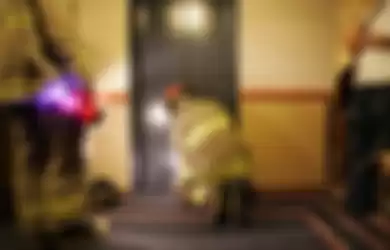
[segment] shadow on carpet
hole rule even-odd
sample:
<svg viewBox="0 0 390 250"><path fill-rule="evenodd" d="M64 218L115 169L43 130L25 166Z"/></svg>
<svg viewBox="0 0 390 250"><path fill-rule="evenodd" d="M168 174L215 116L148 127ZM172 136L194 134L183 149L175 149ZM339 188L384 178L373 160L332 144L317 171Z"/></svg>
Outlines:
<svg viewBox="0 0 390 250"><path fill-rule="evenodd" d="M127 226L121 225L117 227L114 225L110 239L110 244L114 250L125 250L129 249L142 250L211 250L219 249L230 250L253 250L257 249L274 250L288 250L292 249L309 250L325 250L327 249L322 243L310 230L306 225L300 222L294 222L277 221L273 222L268 222L257 225L250 229L236 229L230 228L217 230L205 225L136 225L132 224Z"/></svg>

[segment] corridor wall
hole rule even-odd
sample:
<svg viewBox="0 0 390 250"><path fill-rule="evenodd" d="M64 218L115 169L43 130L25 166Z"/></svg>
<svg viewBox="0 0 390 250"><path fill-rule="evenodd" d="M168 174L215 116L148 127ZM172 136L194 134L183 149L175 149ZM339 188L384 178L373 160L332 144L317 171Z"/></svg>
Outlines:
<svg viewBox="0 0 390 250"><path fill-rule="evenodd" d="M267 190L310 190L323 188L325 168L326 101L332 88L333 78L340 67L339 62L341 37L338 1L318 0L244 0L239 2L240 15L238 56L240 99L240 111L243 129L243 135L254 150L257 170L254 179L259 188ZM79 23L84 29L83 37L96 53L91 55L97 87L106 84L99 96L104 96L104 104L107 109L107 122L92 134L90 143L92 164L90 169L97 175L105 171L125 189L131 188L130 182L132 169L131 148L123 139L130 138L126 131L131 123L129 116L131 107L127 92L128 86L114 83L123 80L112 80L112 85L118 86L110 89L101 77L106 69L124 58L126 48L125 43L125 2L121 0L85 0L80 3ZM99 18L105 16L110 18Z"/></svg>
<svg viewBox="0 0 390 250"><path fill-rule="evenodd" d="M326 102L328 94L332 87L333 79L336 69L336 57L338 41L337 4L333 1L320 0L312 1L308 0L288 1L281 0L267 1L246 0L241 7L240 60L240 81L241 97L240 101L243 135L252 147L255 153L256 169L255 182L259 188L270 190L306 190L321 189L324 183L325 163L325 144Z"/></svg>

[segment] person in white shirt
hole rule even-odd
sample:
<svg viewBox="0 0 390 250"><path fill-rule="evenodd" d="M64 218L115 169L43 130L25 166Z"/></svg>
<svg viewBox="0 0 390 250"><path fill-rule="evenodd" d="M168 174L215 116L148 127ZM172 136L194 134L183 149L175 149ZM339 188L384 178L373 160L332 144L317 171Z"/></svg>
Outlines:
<svg viewBox="0 0 390 250"><path fill-rule="evenodd" d="M347 154L348 164L347 171L348 178L346 200L346 210L352 215L360 218L370 215L378 209L378 184L380 157L382 151L390 147L390 50L390 34L381 31L377 24L382 18L390 18L390 12L384 9L375 20L373 24L361 26L351 46L351 61L350 65L353 69L351 88L346 106L347 112Z"/></svg>

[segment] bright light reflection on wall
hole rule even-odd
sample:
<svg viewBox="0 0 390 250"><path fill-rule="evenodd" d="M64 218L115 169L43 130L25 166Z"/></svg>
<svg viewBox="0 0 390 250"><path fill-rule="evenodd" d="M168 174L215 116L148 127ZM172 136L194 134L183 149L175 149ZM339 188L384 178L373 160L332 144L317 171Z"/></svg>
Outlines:
<svg viewBox="0 0 390 250"><path fill-rule="evenodd" d="M108 67L98 76L96 89L98 93L105 92L111 92L126 91L130 85L127 78L128 78L129 71L131 68L124 62L119 62L114 64L113 64Z"/></svg>
<svg viewBox="0 0 390 250"><path fill-rule="evenodd" d="M98 102L101 104L105 104L108 100L110 94L118 94L126 93L128 89L132 87L131 81L131 77L128 76L131 74L131 67L123 61L118 62L110 65L96 77L96 92L98 96Z"/></svg>
<svg viewBox="0 0 390 250"><path fill-rule="evenodd" d="M371 29L373 33L378 33L384 35L390 35L390 24L389 26L390 20L390 6L387 2L385 9L384 7L378 14L375 19Z"/></svg>
<svg viewBox="0 0 390 250"><path fill-rule="evenodd" d="M155 102L148 107L146 111L146 117L148 124L159 127L165 127L168 125L170 118L169 120L169 115L166 109L164 104L160 102Z"/></svg>
<svg viewBox="0 0 390 250"><path fill-rule="evenodd" d="M171 5L167 10L167 23L169 28L171 32L174 36L197 38L204 38L208 36L213 28L214 23L213 17L213 13L209 7L205 2L201 1L191 0L186 1L179 1Z"/></svg>

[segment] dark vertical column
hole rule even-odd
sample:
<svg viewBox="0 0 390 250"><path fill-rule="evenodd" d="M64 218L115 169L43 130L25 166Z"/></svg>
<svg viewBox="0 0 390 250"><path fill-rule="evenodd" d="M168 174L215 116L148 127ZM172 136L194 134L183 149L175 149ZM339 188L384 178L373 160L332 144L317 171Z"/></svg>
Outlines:
<svg viewBox="0 0 390 250"><path fill-rule="evenodd" d="M145 63L146 75L144 84L145 88L142 110L146 137L145 147L147 171L147 190L149 194L160 195L168 194L171 190L172 178L172 172L170 158L171 153L170 130L169 126L162 124L158 124L157 116L154 123L149 116L152 108L156 108L156 105L161 105L161 110L165 109L164 98L164 92L166 87L170 84L179 80L176 76L178 75L177 60L177 53L175 43L169 36L166 31L166 9L169 3L168 1L151 1L149 7L151 14L151 21L150 32L145 43Z"/></svg>
<svg viewBox="0 0 390 250"><path fill-rule="evenodd" d="M232 114L237 115L237 95L238 93L236 65L237 29L237 7L234 0L216 0L212 1L206 1L212 9L214 25L206 38L199 41L188 39L183 39L177 42L180 46L180 68L183 81L191 86L197 96L211 97L220 101Z"/></svg>
<svg viewBox="0 0 390 250"><path fill-rule="evenodd" d="M132 46L131 53L133 71L132 69L132 84L129 95L131 96L131 106L132 114L131 121L133 124L133 149L135 150L133 163L134 169L132 175L133 175L134 191L139 192L145 187L146 172L144 166L145 152L144 148L145 141L144 128L141 119L141 107L144 94L144 80L145 74L144 67L143 44L144 40L140 33L139 26L139 12L143 7L147 7L148 1L142 0L132 0L130 8L130 16L131 30L130 34Z"/></svg>
<svg viewBox="0 0 390 250"><path fill-rule="evenodd" d="M15 219L15 215L13 193L13 181L12 177L13 159L11 131L12 123L12 119L9 108L0 106L0 171L0 223L11 222Z"/></svg>
<svg viewBox="0 0 390 250"><path fill-rule="evenodd" d="M220 94L219 98L224 103L235 118L239 119L237 102L238 98L238 84L237 63L238 33L238 22L239 18L237 18L238 13L238 5L236 0L218 0L216 7L216 12L219 13L218 20L219 35L218 36L218 45L220 52L219 64L222 65L219 72L220 76L218 88Z"/></svg>
<svg viewBox="0 0 390 250"><path fill-rule="evenodd" d="M389 117L390 113L390 86L387 82L383 82L382 86L375 86L357 89L354 93L354 97L350 103L348 125L348 142L347 146L348 154L348 190L346 200L347 211L356 216L365 216L375 212L378 208L378 184L380 172L379 165L379 153L390 147L390 121Z"/></svg>

